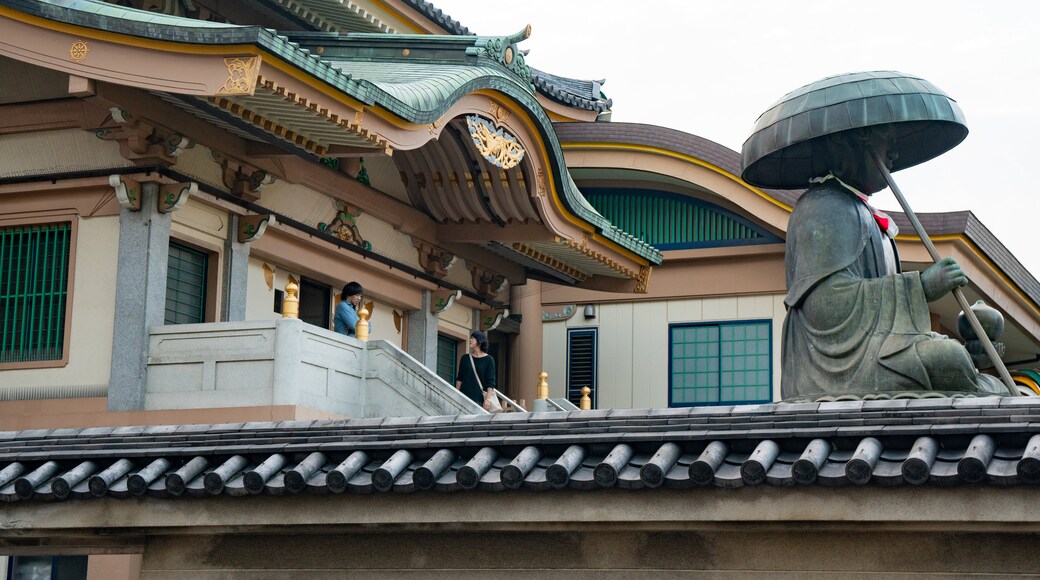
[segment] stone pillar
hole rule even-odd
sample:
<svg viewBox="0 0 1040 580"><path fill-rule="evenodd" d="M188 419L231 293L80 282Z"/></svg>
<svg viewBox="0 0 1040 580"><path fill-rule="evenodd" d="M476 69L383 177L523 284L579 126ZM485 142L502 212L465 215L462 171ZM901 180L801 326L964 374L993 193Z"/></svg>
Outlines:
<svg viewBox="0 0 1040 580"><path fill-rule="evenodd" d="M230 213L228 235L225 241L224 252L224 271L222 277L222 310L220 319L224 321L244 321L246 314L248 267L250 251L249 243L238 242L239 216Z"/></svg>
<svg viewBox="0 0 1040 580"><path fill-rule="evenodd" d="M539 373L543 370L542 353L542 321L541 282L529 279L524 285L510 286L510 313L521 315L520 331L516 340L512 341L512 364L510 381L516 388L517 399L525 399L531 409L536 396L537 386L539 382Z"/></svg>
<svg viewBox="0 0 1040 580"><path fill-rule="evenodd" d="M408 311L408 322L407 347L406 352L428 368L436 369L437 357L437 331L439 316L431 312L432 292L428 290L423 290L419 310Z"/></svg>
<svg viewBox="0 0 1040 580"><path fill-rule="evenodd" d="M147 376L147 362L149 343L148 327L164 325L170 226L173 214L157 212L159 184L154 183L142 183L141 211L133 211L123 208L120 212L120 224L117 274L115 288L115 313L112 356L108 398L108 411L143 410Z"/></svg>

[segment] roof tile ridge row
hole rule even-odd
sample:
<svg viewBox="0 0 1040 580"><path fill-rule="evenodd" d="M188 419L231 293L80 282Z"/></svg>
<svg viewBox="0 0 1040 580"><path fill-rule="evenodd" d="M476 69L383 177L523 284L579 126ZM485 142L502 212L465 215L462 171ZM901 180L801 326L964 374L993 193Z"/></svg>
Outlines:
<svg viewBox="0 0 1040 580"><path fill-rule="evenodd" d="M837 446L836 441L816 438L792 448L772 439L773 430L763 430L752 444L710 438L705 445L681 445L700 435L678 432L666 441L630 437L625 440L577 440L572 436L559 436L550 443L522 447L475 437L472 453L441 447L442 441L428 442L439 449L434 454L405 448L386 449L330 444L316 450L266 446L239 446L221 455L201 455L208 450L190 450L161 457L105 457L66 451L17 461L0 468L0 501L87 499L108 496L119 498L146 495L156 498L189 497L298 494L306 489L314 493L448 491L479 489L487 491L621 488L626 489L716 487L823 485L941 485L990 483L995 485L1040 484L1040 435L1032 435L1023 448L1021 437L1008 448L990 434L958 433L902 433L914 436L912 445L889 446L884 440L860 436ZM973 434L972 439L946 440L937 436Z"/></svg>
<svg viewBox="0 0 1040 580"><path fill-rule="evenodd" d="M423 447L422 441L434 440L468 447L474 438L497 438L529 443L543 441L562 429L567 431L566 435L580 439L595 435L618 441L633 436L659 440L667 434L688 433L683 438L700 438L690 434L703 431L724 439L745 439L763 436L766 431L781 439L815 437L821 432L841 427L853 428L860 436L891 434L901 431L920 434L966 426L968 432L1000 431L999 424L1012 425L1040 422L1040 415L1032 413L1037 404L1002 407L991 404L962 408L882 410L872 413L862 413L852 410L810 413L687 416L664 419L603 418L580 421L569 418L556 423L523 421L470 424L452 431L425 431L419 428L407 433L376 427L339 432L328 428L317 432L282 430L249 432L219 431L190 435L183 433L152 437L143 434L105 437L95 433L79 436L66 432L63 439L40 439L41 433L23 432L26 436L7 439L0 447L4 457L43 450L81 448L107 451L182 448L253 446L277 444L314 447L327 443L360 444L375 448L397 445Z"/></svg>
<svg viewBox="0 0 1040 580"><path fill-rule="evenodd" d="M441 27L445 32L455 35L470 35L472 34L468 28L440 9L436 8L431 2L424 0L404 0L405 3L428 18L434 23Z"/></svg>

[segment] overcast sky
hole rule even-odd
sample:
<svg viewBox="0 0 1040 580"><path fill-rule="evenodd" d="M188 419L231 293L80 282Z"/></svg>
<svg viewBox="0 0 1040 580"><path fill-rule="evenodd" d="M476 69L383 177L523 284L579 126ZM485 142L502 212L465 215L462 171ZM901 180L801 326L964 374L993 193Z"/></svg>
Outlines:
<svg viewBox="0 0 1040 580"><path fill-rule="evenodd" d="M893 174L915 212L971 210L1035 276L1040 278L1039 213L1031 175L1040 171L1040 29L1040 1L898 1L656 0L626 1L521 0L509 3L490 3L485 0L432 0L434 4L479 35L507 35L532 24L532 36L520 46L531 51L526 62L540 70L580 79L606 79L603 92L613 100L613 120L663 125L710 139L738 151L759 114L786 93L828 75L867 70L895 70L926 78L958 101L967 118L970 134L960 146L928 163ZM875 204L884 209L899 209L888 190L875 196Z"/></svg>

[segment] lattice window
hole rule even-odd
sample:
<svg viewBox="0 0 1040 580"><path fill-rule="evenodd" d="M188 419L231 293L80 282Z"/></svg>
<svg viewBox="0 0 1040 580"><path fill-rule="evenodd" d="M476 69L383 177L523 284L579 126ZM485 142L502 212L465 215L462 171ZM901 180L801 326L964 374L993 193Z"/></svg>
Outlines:
<svg viewBox="0 0 1040 580"><path fill-rule="evenodd" d="M452 337L441 334L438 334L437 341L437 350L436 373L447 382L454 386L456 378L456 374L458 353L458 341Z"/></svg>
<svg viewBox="0 0 1040 580"><path fill-rule="evenodd" d="M597 329L568 329L567 363L567 397L574 405L579 405L582 394L581 389L588 386L591 391L589 395L592 401L592 408L597 408Z"/></svg>
<svg viewBox="0 0 1040 580"><path fill-rule="evenodd" d="M208 263L208 254L171 242L169 249L166 302L165 307L165 324L201 323L205 321L206 301L206 286Z"/></svg>
<svg viewBox="0 0 1040 580"><path fill-rule="evenodd" d="M0 227L0 324L0 363L61 360L64 354L66 309L71 237L71 223Z"/></svg>
<svg viewBox="0 0 1040 580"><path fill-rule="evenodd" d="M709 405L768 402L772 400L772 365L771 321L742 321L704 324L676 324L670 326L669 399L669 406Z"/></svg>

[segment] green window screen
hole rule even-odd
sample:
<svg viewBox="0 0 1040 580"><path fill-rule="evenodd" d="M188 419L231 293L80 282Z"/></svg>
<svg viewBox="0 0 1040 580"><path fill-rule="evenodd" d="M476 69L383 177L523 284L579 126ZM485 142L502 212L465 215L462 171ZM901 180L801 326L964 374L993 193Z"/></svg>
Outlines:
<svg viewBox="0 0 1040 580"><path fill-rule="evenodd" d="M0 363L58 360L63 359L71 227L69 223L0 228L0 346Z"/></svg>
<svg viewBox="0 0 1040 580"><path fill-rule="evenodd" d="M670 325L669 406L709 405L768 402L772 400L771 343L771 322L766 321L709 324Z"/></svg>
<svg viewBox="0 0 1040 580"><path fill-rule="evenodd" d="M458 342L453 338L438 333L437 344L437 352L436 373L448 383L454 386L456 378L455 375L457 367L457 352Z"/></svg>
<svg viewBox="0 0 1040 580"><path fill-rule="evenodd" d="M778 243L782 240L756 224L722 207L686 196L668 192L636 189L583 188L582 192L596 210L624 231L654 246L659 250Z"/></svg>
<svg viewBox="0 0 1040 580"><path fill-rule="evenodd" d="M202 252L173 243L170 243L165 310L165 324L202 323L205 319L206 297L206 287L208 256Z"/></svg>

